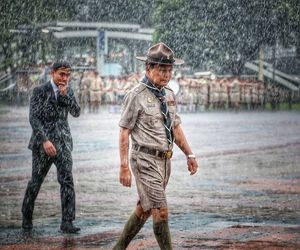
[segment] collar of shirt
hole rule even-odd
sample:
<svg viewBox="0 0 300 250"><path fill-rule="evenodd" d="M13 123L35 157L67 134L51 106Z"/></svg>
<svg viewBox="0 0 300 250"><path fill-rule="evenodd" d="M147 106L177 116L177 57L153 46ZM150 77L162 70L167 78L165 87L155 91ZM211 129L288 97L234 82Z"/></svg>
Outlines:
<svg viewBox="0 0 300 250"><path fill-rule="evenodd" d="M57 86L54 82L52 78L51 78L50 82L52 87L55 94L55 98L57 99L57 97L59 90Z"/></svg>

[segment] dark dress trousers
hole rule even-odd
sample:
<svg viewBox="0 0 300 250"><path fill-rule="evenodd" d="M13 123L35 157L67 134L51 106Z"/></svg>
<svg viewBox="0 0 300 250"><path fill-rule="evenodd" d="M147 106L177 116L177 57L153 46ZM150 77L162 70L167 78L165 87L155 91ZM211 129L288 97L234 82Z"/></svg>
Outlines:
<svg viewBox="0 0 300 250"><path fill-rule="evenodd" d="M32 129L32 133L28 148L32 150L32 176L28 184L24 198L22 208L22 213L25 218L32 219L34 204L42 183L53 162L57 169L57 176L60 187L62 218L63 221L71 221L75 219L75 195L72 172L72 157L71 152L73 148L73 144L67 117L69 112L74 117L80 116L80 108L76 101L73 91L69 86L66 97L58 94L56 99L54 91L50 82L48 82L37 87L33 90L33 94L30 101L30 113L29 118ZM43 142L50 140L56 148L57 154L55 157L51 157L46 154L43 148Z"/></svg>

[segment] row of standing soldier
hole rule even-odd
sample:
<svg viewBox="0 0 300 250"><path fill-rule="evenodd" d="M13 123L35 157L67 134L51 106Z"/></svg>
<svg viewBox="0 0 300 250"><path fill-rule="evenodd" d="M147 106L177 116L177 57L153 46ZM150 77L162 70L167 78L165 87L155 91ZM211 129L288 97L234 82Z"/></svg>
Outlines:
<svg viewBox="0 0 300 250"><path fill-rule="evenodd" d="M177 77L176 81L178 85L178 89L177 96L179 112L196 112L208 110L223 110L228 109L241 110L251 110L264 109L267 102L273 110L279 109L279 104L284 102L290 104L298 98L295 94L289 90L271 84L267 85L259 81L255 80L232 78L218 78L213 80L209 78L205 78L195 79L187 77ZM101 77L94 71L87 71L83 72L74 72L71 83L79 101L83 111L87 110L90 112L98 112L101 105L105 104L112 105L120 105L126 93L135 86L139 82L141 75L137 73L120 77L112 77L105 78ZM17 103L26 104L30 95L30 90L39 83L38 82L24 85L24 81L20 81L17 88Z"/></svg>
<svg viewBox="0 0 300 250"><path fill-rule="evenodd" d="M240 80L236 78L224 78L212 80L210 79L196 79L180 77L176 79L178 86L177 99L180 112L192 112L210 110L208 109L219 110L231 109L238 110L249 110L264 109L267 102L271 104L272 109L279 109L279 103L284 102L290 103L292 97L289 91L280 87L271 85L265 86L262 82L255 80ZM78 98L84 111L88 107L89 112L98 112L100 104L120 105L126 93L135 86L139 81L140 76L136 73L129 76L119 77L110 77L105 81L95 72L90 71L77 76L73 80L74 88L77 89Z"/></svg>
<svg viewBox="0 0 300 250"><path fill-rule="evenodd" d="M212 80L210 79L190 79L180 78L178 79L180 87L178 95L179 95L180 104L182 111L187 111L191 112L198 111L202 111L210 109L216 110L233 109L237 110L241 109L248 110L263 109L267 102L273 103L273 102L277 103L285 101L284 98L287 94L287 91L278 87L272 86L265 87L263 83L255 80L239 80L235 78L227 79L225 78Z"/></svg>
<svg viewBox="0 0 300 250"><path fill-rule="evenodd" d="M80 74L75 75L73 82L74 87L77 91L78 95L78 99L81 105L83 111L88 108L89 112L98 112L101 104L115 104L120 105L126 93L131 89L138 83L139 79L137 75L125 76L116 78L114 77L110 77L105 81L101 78L97 72L91 71L87 71Z"/></svg>

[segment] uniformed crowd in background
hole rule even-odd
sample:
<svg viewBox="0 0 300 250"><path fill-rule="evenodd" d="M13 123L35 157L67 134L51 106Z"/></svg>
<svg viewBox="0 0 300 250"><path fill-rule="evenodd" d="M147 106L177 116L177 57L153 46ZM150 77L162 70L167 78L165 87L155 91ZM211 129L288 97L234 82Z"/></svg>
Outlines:
<svg viewBox="0 0 300 250"><path fill-rule="evenodd" d="M240 110L264 110L268 102L273 110L278 110L281 103L288 103L291 105L294 101L299 100L299 96L285 88L278 86L279 85L266 84L255 79L243 79L232 77L224 77L212 79L208 78L203 78L197 79L180 77L176 80L179 82L179 90L178 97L179 111L188 112L192 112L210 110L223 110L227 109Z"/></svg>
<svg viewBox="0 0 300 250"><path fill-rule="evenodd" d="M137 84L139 83L140 74L134 74L123 76L115 77L117 76L100 77L98 73L94 71L87 71L83 72L74 72L71 81L71 83L75 93L77 93L77 97L83 111L94 112L98 112L101 105L121 105L123 99L126 93Z"/></svg>
<svg viewBox="0 0 300 250"><path fill-rule="evenodd" d="M175 93L179 112L199 112L209 110L261 110L265 109L267 104L274 110L280 109L280 104L285 103L291 109L293 103L300 103L299 91L293 92L286 88L273 84L260 82L254 78L218 77L206 77L182 76L179 72L171 82ZM87 70L83 71L73 71L70 83L84 112L99 112L101 107L109 107L110 112L118 111L126 92L138 84L143 76L141 73L133 73L128 75L118 76L109 76L101 77L98 73L93 70ZM35 86L49 80L49 73L45 67L42 72L33 70L31 74L19 72L14 90L14 94L17 104L24 105L29 103L29 97L32 90Z"/></svg>
<svg viewBox="0 0 300 250"><path fill-rule="evenodd" d="M254 79L222 78L211 79L209 78L198 78L184 77L180 76L173 79L171 88L173 88L175 93L179 112L199 112L209 110L224 110L228 109L239 110L264 110L268 102L273 110L278 110L281 103L286 103L292 105L293 102L299 101L299 96L282 87L263 83ZM103 105L120 106L125 95L130 89L139 84L142 74L133 73L129 75L118 77L111 76L103 78L92 71L87 71L83 73L75 73L72 80L72 85L78 96L79 101L83 110L87 110L90 112L98 112L100 106Z"/></svg>

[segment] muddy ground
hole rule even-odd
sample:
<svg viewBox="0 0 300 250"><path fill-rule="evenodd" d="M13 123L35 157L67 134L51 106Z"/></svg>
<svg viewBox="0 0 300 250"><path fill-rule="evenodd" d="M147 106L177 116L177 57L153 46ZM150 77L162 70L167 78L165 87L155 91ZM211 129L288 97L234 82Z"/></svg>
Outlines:
<svg viewBox="0 0 300 250"><path fill-rule="evenodd" d="M296 112L215 112L211 113L182 114L183 127L200 165L199 171L194 177L188 174L185 157L180 150L176 149L173 158L172 173L167 191L170 227L175 249L300 249L300 114ZM27 148L31 130L28 120L28 107L16 107L0 106L0 249L111 249L135 205L137 198L135 185L130 189L122 187L118 182L119 157L118 152L118 121L120 116L119 112L111 113L104 107L99 114L83 114L78 118L69 118L74 142L73 158L74 162L73 171L76 194L76 225L81 226L81 233L74 235L62 234L59 230L61 213L60 208L59 185L57 181L55 165L51 168L37 198L34 214L34 228L31 233L21 230L21 205L26 186L31 174L31 153ZM159 249L152 231L152 221L150 220L127 249Z"/></svg>

